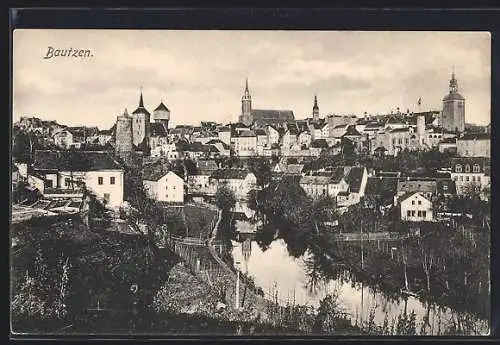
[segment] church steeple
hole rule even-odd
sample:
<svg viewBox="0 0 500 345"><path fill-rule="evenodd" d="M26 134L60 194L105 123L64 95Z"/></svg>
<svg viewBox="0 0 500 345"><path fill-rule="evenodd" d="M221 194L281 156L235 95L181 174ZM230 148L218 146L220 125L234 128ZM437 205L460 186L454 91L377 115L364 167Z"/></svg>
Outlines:
<svg viewBox="0 0 500 345"><path fill-rule="evenodd" d="M141 89L140 95L139 108L144 108L143 96L142 91L142 85L140 89Z"/></svg>
<svg viewBox="0 0 500 345"><path fill-rule="evenodd" d="M240 118L240 122L245 123L243 124L247 125L251 124L253 119L251 115L252 111L251 100L251 96L249 91L248 82L248 77L246 80L244 93L241 100L242 104L242 110Z"/></svg>
<svg viewBox="0 0 500 345"><path fill-rule="evenodd" d="M455 68L453 67L451 78L449 84L449 92L452 93L457 93L458 91L458 82L455 77Z"/></svg>
<svg viewBox="0 0 500 345"><path fill-rule="evenodd" d="M319 119L319 110L317 98L317 96L315 93L314 98L314 102L312 115L313 117L313 121L318 121Z"/></svg>

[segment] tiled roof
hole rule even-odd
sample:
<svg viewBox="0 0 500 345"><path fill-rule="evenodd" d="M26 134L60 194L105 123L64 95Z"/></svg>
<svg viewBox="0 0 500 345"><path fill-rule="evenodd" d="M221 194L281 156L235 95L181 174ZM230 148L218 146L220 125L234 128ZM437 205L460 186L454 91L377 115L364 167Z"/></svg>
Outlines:
<svg viewBox="0 0 500 345"><path fill-rule="evenodd" d="M365 195L379 195L390 194L394 195L397 190L397 184L398 180L394 178L372 177L367 178L367 183L365 191Z"/></svg>
<svg viewBox="0 0 500 345"><path fill-rule="evenodd" d="M137 109L132 112L132 114L143 114L150 115L149 111L147 111L145 107L138 107Z"/></svg>
<svg viewBox="0 0 500 345"><path fill-rule="evenodd" d="M154 164L148 165L143 167L143 172L142 174L143 180L153 181L157 181L162 177L166 175L169 171L169 170L165 165L160 163L160 164L156 163L158 164Z"/></svg>
<svg viewBox="0 0 500 345"><path fill-rule="evenodd" d="M465 100L465 99L462 95L457 92L450 92L450 93L446 95L443 99L443 101L454 100Z"/></svg>
<svg viewBox="0 0 500 345"><path fill-rule="evenodd" d="M219 169L221 170L217 170L212 173L211 177L215 179L245 179L249 173L247 170L241 169Z"/></svg>
<svg viewBox="0 0 500 345"><path fill-rule="evenodd" d="M311 142L311 147L316 148L327 148L328 146L328 141L327 143L326 139L317 139Z"/></svg>
<svg viewBox="0 0 500 345"><path fill-rule="evenodd" d="M156 111L165 111L169 112L169 110L162 101L158 106L158 107L153 110Z"/></svg>
<svg viewBox="0 0 500 345"><path fill-rule="evenodd" d="M409 128L396 128L389 131L391 133L398 133L409 132Z"/></svg>
<svg viewBox="0 0 500 345"><path fill-rule="evenodd" d="M261 124L284 123L294 121L295 119L293 111L289 110L278 110L256 109L252 109L252 116L254 120L257 124Z"/></svg>
<svg viewBox="0 0 500 345"><path fill-rule="evenodd" d="M33 169L36 170L82 171L93 171L104 170L121 169L121 167L107 152L101 151L60 151L38 150L34 152L34 158Z"/></svg>
<svg viewBox="0 0 500 345"><path fill-rule="evenodd" d="M417 192L421 192L425 193L429 192L432 193L436 193L437 189L437 185L436 181L414 180L409 180L411 181L405 180L407 181L398 181L397 188L397 193L406 192L410 192L412 193Z"/></svg>
<svg viewBox="0 0 500 345"><path fill-rule="evenodd" d="M349 127L348 125L346 132L343 136L361 136L361 135L357 129L356 129L354 125L350 125Z"/></svg>
<svg viewBox="0 0 500 345"><path fill-rule="evenodd" d="M358 193L359 193L362 181L364 175L365 169L364 167L352 167L346 177L346 181L349 185L351 192Z"/></svg>
<svg viewBox="0 0 500 345"><path fill-rule="evenodd" d="M457 138L457 141L464 140L491 140L491 138L490 134L486 133L467 133L469 134L465 134L462 136Z"/></svg>

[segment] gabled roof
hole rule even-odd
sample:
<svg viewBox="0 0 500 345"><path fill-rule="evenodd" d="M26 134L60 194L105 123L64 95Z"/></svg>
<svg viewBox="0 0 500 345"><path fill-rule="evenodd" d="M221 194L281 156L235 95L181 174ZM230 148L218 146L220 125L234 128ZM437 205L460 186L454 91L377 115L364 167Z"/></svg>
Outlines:
<svg viewBox="0 0 500 345"><path fill-rule="evenodd" d="M38 150L34 154L33 170L72 171L88 171L109 170L122 169L119 163L114 160L107 152L103 151L60 151Z"/></svg>
<svg viewBox="0 0 500 345"><path fill-rule="evenodd" d="M361 136L361 135L357 129L356 129L354 125L349 125L351 126L348 126L346 131L343 136Z"/></svg>
<svg viewBox="0 0 500 345"><path fill-rule="evenodd" d="M154 111L165 111L169 112L169 109L165 106L166 105L162 102L161 101L157 108L154 109Z"/></svg>
<svg viewBox="0 0 500 345"><path fill-rule="evenodd" d="M170 170L164 164L160 163L154 163L152 164L144 165L142 175L143 180L152 181L157 181L162 177L166 175Z"/></svg>
<svg viewBox="0 0 500 345"><path fill-rule="evenodd" d="M422 198L430 202L432 201L428 199L420 192L408 192L398 198L397 202L400 203L401 203L406 200L416 195L418 195Z"/></svg>
<svg viewBox="0 0 500 345"><path fill-rule="evenodd" d="M220 169L215 171L214 171L211 176L212 178L217 179L241 179L239 180L245 179L250 172L246 170L242 169Z"/></svg>
<svg viewBox="0 0 500 345"><path fill-rule="evenodd" d="M263 136L267 135L266 131L263 129L255 129L254 131L257 136Z"/></svg>

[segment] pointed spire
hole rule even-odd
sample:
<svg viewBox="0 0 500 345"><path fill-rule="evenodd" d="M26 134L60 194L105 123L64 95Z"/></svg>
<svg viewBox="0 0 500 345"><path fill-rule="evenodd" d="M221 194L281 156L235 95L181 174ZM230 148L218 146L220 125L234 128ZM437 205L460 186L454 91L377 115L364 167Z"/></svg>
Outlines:
<svg viewBox="0 0 500 345"><path fill-rule="evenodd" d="M314 104L313 108L315 109L319 108L318 107L317 95L315 93L314 98Z"/></svg>
<svg viewBox="0 0 500 345"><path fill-rule="evenodd" d="M458 83L455 76L455 66L453 65L451 78L449 84L450 93L454 93L458 92Z"/></svg>
<svg viewBox="0 0 500 345"><path fill-rule="evenodd" d="M245 92L249 92L248 83L248 78L246 78L246 81Z"/></svg>
<svg viewBox="0 0 500 345"><path fill-rule="evenodd" d="M143 99L143 95L142 92L143 88L141 85L140 90L141 90L140 93L140 98L139 107L142 108L144 107Z"/></svg>
<svg viewBox="0 0 500 345"><path fill-rule="evenodd" d="M128 117L129 116L127 108L125 108L123 115L126 117Z"/></svg>

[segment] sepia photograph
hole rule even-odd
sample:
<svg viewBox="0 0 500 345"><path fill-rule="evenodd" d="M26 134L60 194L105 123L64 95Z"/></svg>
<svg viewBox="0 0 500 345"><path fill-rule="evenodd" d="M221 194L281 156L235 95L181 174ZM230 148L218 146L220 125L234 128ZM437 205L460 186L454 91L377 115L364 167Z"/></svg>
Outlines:
<svg viewBox="0 0 500 345"><path fill-rule="evenodd" d="M491 36L489 32L415 31L167 30L15 29L12 38L12 92L10 232L10 329L12 335L299 336L488 336L491 331L490 237L491 223Z"/></svg>

